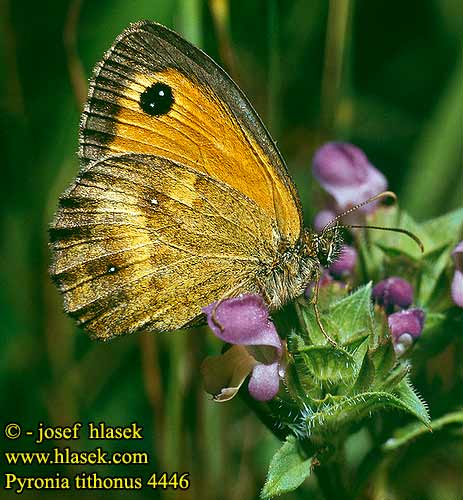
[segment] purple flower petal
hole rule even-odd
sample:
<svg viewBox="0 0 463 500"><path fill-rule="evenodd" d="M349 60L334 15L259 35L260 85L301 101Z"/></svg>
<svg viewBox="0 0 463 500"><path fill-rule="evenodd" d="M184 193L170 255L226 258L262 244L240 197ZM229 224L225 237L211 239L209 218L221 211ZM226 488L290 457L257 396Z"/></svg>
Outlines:
<svg viewBox="0 0 463 500"><path fill-rule="evenodd" d="M458 306L463 308L463 271L457 269L454 274L451 286L451 295L454 302Z"/></svg>
<svg viewBox="0 0 463 500"><path fill-rule="evenodd" d="M329 142L320 147L316 152L313 159L313 171L315 176L320 180L332 186L342 187L349 186L354 186L363 183L367 177L367 171L369 164L367 157L359 148L349 143L335 142Z"/></svg>
<svg viewBox="0 0 463 500"><path fill-rule="evenodd" d="M364 201L370 197L383 191L387 188L387 181L382 173L370 164L365 154L357 147L348 143L331 142L324 145L315 152L313 163L313 173L324 189L332 195L341 211ZM365 213L373 212L376 202L359 209Z"/></svg>
<svg viewBox="0 0 463 500"><path fill-rule="evenodd" d="M413 288L409 282L399 277L392 276L377 283L374 287L372 293L373 297L378 304L385 307L386 309L390 309L396 306L403 308L409 307L413 301Z"/></svg>
<svg viewBox="0 0 463 500"><path fill-rule="evenodd" d="M245 345L263 345L274 347L279 355L281 355L282 349L282 344L275 327L268 317L268 310L261 296L254 294L240 295L240 297L224 300L216 308L214 303L209 305L202 310L207 316L208 325L216 336L227 343ZM215 318L219 325L214 322L212 317L215 307Z"/></svg>
<svg viewBox="0 0 463 500"><path fill-rule="evenodd" d="M388 323L391 334L395 342L404 334L409 334L415 339L421 335L424 326L425 314L423 310L416 308L391 314L388 318Z"/></svg>
<svg viewBox="0 0 463 500"><path fill-rule="evenodd" d="M322 210L315 215L313 226L314 224L314 229L319 233L334 219L336 215L334 211L328 210Z"/></svg>
<svg viewBox="0 0 463 500"><path fill-rule="evenodd" d="M278 392L279 388L279 363L277 362L268 365L260 364L255 367L249 382L248 389L253 398L259 401L267 401L273 399Z"/></svg>
<svg viewBox="0 0 463 500"><path fill-rule="evenodd" d="M357 259L357 251L352 247L347 245L343 245L341 251L339 258L329 267L329 271L333 276L339 277L347 275L351 273L355 267Z"/></svg>

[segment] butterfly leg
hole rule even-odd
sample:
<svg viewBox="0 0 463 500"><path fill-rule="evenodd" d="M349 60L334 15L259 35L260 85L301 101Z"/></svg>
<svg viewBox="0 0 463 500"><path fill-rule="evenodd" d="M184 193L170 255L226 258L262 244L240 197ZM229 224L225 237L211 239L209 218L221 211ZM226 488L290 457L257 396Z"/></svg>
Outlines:
<svg viewBox="0 0 463 500"><path fill-rule="evenodd" d="M321 273L318 269L315 279L315 286L313 304L315 315L316 320L319 327L321 331L325 337L329 342L329 343L335 347L337 347L337 343L326 331L321 321L321 317L320 312L318 308L319 292L319 282L321 277Z"/></svg>
<svg viewBox="0 0 463 500"><path fill-rule="evenodd" d="M224 327L217 318L216 313L218 307L226 298L227 297L223 297L220 299L215 303L211 313L211 319L215 326L222 332L224 331Z"/></svg>

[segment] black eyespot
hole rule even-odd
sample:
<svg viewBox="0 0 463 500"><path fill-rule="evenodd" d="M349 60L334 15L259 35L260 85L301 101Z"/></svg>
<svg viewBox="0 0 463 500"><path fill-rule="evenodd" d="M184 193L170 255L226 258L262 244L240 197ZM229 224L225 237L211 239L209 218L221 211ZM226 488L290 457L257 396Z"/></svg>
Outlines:
<svg viewBox="0 0 463 500"><path fill-rule="evenodd" d="M163 83L157 82L143 92L140 97L140 106L145 113L154 116L159 116L167 113L172 107L174 100L171 87Z"/></svg>

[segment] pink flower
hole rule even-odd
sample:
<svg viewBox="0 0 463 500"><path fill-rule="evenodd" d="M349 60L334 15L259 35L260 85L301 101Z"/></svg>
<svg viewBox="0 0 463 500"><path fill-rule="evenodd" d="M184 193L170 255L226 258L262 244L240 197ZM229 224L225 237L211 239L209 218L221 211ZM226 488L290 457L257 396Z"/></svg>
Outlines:
<svg viewBox="0 0 463 500"><path fill-rule="evenodd" d="M338 211L342 211L367 199L387 189L387 181L384 175L371 164L362 150L352 144L337 142L331 142L323 145L316 151L313 161L313 173L324 189L335 199ZM368 213L374 210L376 203L372 203L361 208L361 212Z"/></svg>
<svg viewBox="0 0 463 500"><path fill-rule="evenodd" d="M248 389L252 397L260 401L266 401L272 399L278 393L280 379L284 374L283 360L285 348L273 324L270 320L268 310L261 296L249 294L208 305L203 310L207 317L208 325L216 336L228 344L232 344L231 348L221 355L209 357L203 362L201 370L204 377L206 391L212 394L217 401L226 401L232 398L238 391L247 376L251 374Z"/></svg>

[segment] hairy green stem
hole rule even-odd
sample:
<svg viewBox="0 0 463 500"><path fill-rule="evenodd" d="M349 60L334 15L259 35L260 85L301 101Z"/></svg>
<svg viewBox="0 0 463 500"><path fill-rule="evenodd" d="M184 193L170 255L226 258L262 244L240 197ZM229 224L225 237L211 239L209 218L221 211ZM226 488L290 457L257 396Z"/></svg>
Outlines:
<svg viewBox="0 0 463 500"><path fill-rule="evenodd" d="M322 463L314 468L314 474L316 475L320 489L326 500L353 500L353 498L346 483L346 474L345 476L346 462L344 459L343 453L339 453L334 456L332 460Z"/></svg>

